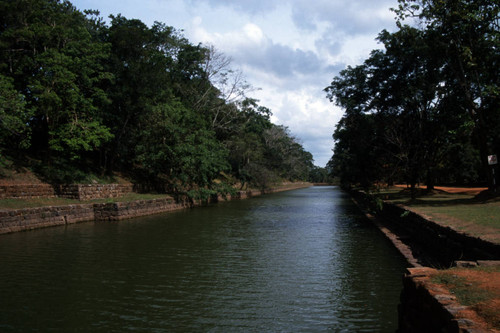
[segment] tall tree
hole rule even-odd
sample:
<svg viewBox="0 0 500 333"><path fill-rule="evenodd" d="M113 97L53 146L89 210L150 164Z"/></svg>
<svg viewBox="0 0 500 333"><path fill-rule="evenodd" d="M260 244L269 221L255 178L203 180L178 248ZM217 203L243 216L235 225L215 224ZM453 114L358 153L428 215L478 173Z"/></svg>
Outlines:
<svg viewBox="0 0 500 333"><path fill-rule="evenodd" d="M446 69L449 74L447 84L455 89L457 98L463 101L461 108L468 113L474 124L474 133L481 156L481 160L486 170L488 169L487 160L487 155L499 152L498 142L499 114L500 101L499 97L500 71L499 61L500 57L498 50L500 46L500 2L496 0L398 0L400 6L395 11L398 15L400 21L410 18L417 19L424 29L433 31L439 36L440 48L444 49L443 56L447 59ZM489 176L489 187L493 188L493 178Z"/></svg>
<svg viewBox="0 0 500 333"><path fill-rule="evenodd" d="M67 164L75 160L81 160L85 153L93 151L111 138L110 130L103 125L101 111L109 100L101 85L104 81L109 80L110 74L105 71L103 65L109 54L109 45L94 41L87 28L85 16L74 8L69 2L34 0L22 0L20 1L4 1L0 4L2 13L1 36L0 68L1 74L12 78L15 89L24 96L27 110L32 114L29 120L33 135L32 147L33 151L42 153L41 157L51 163Z"/></svg>

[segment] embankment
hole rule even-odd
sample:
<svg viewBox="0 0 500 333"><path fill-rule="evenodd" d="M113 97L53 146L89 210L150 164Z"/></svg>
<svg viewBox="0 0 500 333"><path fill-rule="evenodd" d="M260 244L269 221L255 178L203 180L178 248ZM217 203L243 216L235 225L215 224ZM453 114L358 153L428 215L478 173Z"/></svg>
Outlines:
<svg viewBox="0 0 500 333"><path fill-rule="evenodd" d="M96 203L95 204L87 203L59 206L52 206L11 210L0 210L0 234L35 229L45 227L70 224L89 221L115 221L149 215L163 213L206 204L202 202L193 202L188 200L177 202L170 197L166 197L161 199L141 200L126 202ZM210 200L210 202L216 202L222 200L246 199L264 194L284 191L307 187L311 186L311 183L288 183L281 186L260 190L238 191L235 196L224 198L220 197ZM97 192L102 192L102 188L97 186L91 187L82 186L87 190L85 196L88 197L92 195L87 193L91 188L95 188ZM118 192L122 189L114 189Z"/></svg>
<svg viewBox="0 0 500 333"><path fill-rule="evenodd" d="M399 310L399 332L486 332L482 326L464 314L465 307L459 304L455 298L427 283L429 276L436 269L427 267L448 268L458 261L483 261L500 260L500 245L463 233L448 227L441 226L402 206L387 203L375 202L363 192L351 191L351 196L356 203L365 213L370 220L387 236L406 258L411 266L403 278L403 288Z"/></svg>
<svg viewBox="0 0 500 333"><path fill-rule="evenodd" d="M403 290L401 296L401 302L398 309L399 315L399 327L397 333L418 333L422 332L437 333L476 333L497 332L488 329L488 324L481 318L475 315L465 306L459 303L455 295L445 288L437 284L432 282L432 276L438 271L434 269L426 267L420 267L418 268L409 268L403 279Z"/></svg>
<svg viewBox="0 0 500 333"><path fill-rule="evenodd" d="M411 253L420 265L441 268L450 268L456 260L500 260L500 244L493 243L438 224L402 206L384 202L375 207L373 200L363 192L351 191L351 196L365 213L372 214L376 217L376 221L398 240L411 249Z"/></svg>

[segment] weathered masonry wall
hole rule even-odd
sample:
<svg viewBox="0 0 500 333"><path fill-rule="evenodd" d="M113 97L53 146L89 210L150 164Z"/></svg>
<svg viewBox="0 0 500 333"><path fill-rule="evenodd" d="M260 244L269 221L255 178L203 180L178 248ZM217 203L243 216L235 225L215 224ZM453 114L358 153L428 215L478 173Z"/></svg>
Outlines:
<svg viewBox="0 0 500 333"><path fill-rule="evenodd" d="M0 199L13 198L33 198L52 197L56 196L55 188L50 185L46 184L24 184L22 185L0 185Z"/></svg>
<svg viewBox="0 0 500 333"><path fill-rule="evenodd" d="M383 210L376 215L389 223L391 227L396 233L404 235L407 242L417 251L416 256L421 256L428 259L433 265L449 268L456 260L496 260L500 259L500 245L475 237L457 231L449 227L442 226L427 219L416 213L407 210L403 207L391 204L385 204Z"/></svg>
<svg viewBox="0 0 500 333"><path fill-rule="evenodd" d="M165 199L143 200L128 202L94 204L94 217L95 221L115 221L137 217L161 213L178 210L189 207L191 205L187 203L176 203L172 198L167 198Z"/></svg>
<svg viewBox="0 0 500 333"><path fill-rule="evenodd" d="M141 200L129 202L104 203L98 204L81 204L47 207L19 209L17 210L0 210L0 234L33 229L44 227L62 225L88 221L115 221L137 217L161 213L183 209L201 205L205 203L185 201L177 202L170 197L150 200ZM266 190L250 191L239 191L235 197L230 197L225 199L219 198L211 201L224 200L243 199L268 193L290 190L300 188L309 187L310 183L294 183Z"/></svg>
<svg viewBox="0 0 500 333"><path fill-rule="evenodd" d="M128 193L132 193L135 187L131 184L72 184L62 185L34 184L28 184L24 185L0 185L0 199L13 198L41 198L60 197L85 201L86 200L121 197ZM282 186L263 190L239 191L235 198L246 198L259 195L266 193L278 192L312 185L308 183L290 183Z"/></svg>
<svg viewBox="0 0 500 333"><path fill-rule="evenodd" d="M408 268L408 272L403 278L403 290L401 294L401 302L398 309L399 317L399 326L398 333L436 332L445 333L486 332L465 314L466 307L460 305L454 296L450 295L448 291L430 283L430 275L437 271L428 267L422 267L421 264L449 268L455 262L464 260L480 262L500 259L500 245L496 244L458 232L448 227L444 227L400 206L384 202L383 207L377 207L364 192L352 192L351 194L363 210L376 211L376 223L379 228L383 227L392 235L405 244L413 253L409 256L404 256L414 258L416 262L411 263L414 267Z"/></svg>
<svg viewBox="0 0 500 333"><path fill-rule="evenodd" d="M143 200L128 202L93 204L81 204L22 209L14 210L0 210L0 234L35 229L45 227L62 225L88 221L114 221L166 212L191 207L190 203L177 203L171 198L163 198L165 199Z"/></svg>
<svg viewBox="0 0 500 333"><path fill-rule="evenodd" d="M388 203L384 203L382 209L376 212L376 216L381 223L388 228L404 242L412 248L414 256L418 258L424 266L429 264L439 267L450 267L457 260L500 260L500 245L456 231L451 228L442 226L400 206ZM365 202L365 206L369 205L368 199L364 193L358 192L353 192L352 195L360 202Z"/></svg>
<svg viewBox="0 0 500 333"><path fill-rule="evenodd" d="M60 197L82 200L87 200L107 198L115 198L120 197L124 195L133 191L133 184L71 184L69 185L60 185L58 191Z"/></svg>
<svg viewBox="0 0 500 333"><path fill-rule="evenodd" d="M0 234L5 233L27 230L45 227L69 224L74 223L92 220L94 219L94 204L79 204L77 205L72 205L52 207L46 207L12 210L0 210Z"/></svg>
<svg viewBox="0 0 500 333"><path fill-rule="evenodd" d="M48 198L57 196L71 199L86 200L106 198L113 198L120 197L133 191L133 184L76 184L62 185L36 184L22 184L20 185L0 185L0 199L15 198Z"/></svg>

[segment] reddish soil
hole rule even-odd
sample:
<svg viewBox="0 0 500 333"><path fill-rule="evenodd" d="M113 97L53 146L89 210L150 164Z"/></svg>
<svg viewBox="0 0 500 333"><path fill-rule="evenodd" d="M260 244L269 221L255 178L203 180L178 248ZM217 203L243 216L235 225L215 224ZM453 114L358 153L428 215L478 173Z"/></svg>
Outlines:
<svg viewBox="0 0 500 333"><path fill-rule="evenodd" d="M466 280L467 284L476 290L484 291L487 296L483 301L470 305L467 309L460 312L460 317L469 318L481 326L482 328L487 329L493 332L499 332L500 328L500 271L487 271L461 268L443 272L445 274L449 274Z"/></svg>
<svg viewBox="0 0 500 333"><path fill-rule="evenodd" d="M36 184L43 184L43 182L32 173L30 172L19 172L13 171L9 176L4 178L0 177L0 185L15 185Z"/></svg>
<svg viewBox="0 0 500 333"><path fill-rule="evenodd" d="M466 280L467 285L473 286L479 292L487 294L486 300L468 306L466 310L461 311L458 316L462 318L467 318L478 324L478 328L481 328L489 332L500 332L500 270L490 271L463 268L450 270L440 271L440 273L455 275ZM482 225L477 225L468 221L464 221L442 214L434 214L433 221L442 225L446 226L466 228L468 232L479 236L491 242L500 243L500 234L497 228L489 227ZM446 192L452 194L462 194L474 196L488 189L484 187L471 188L436 186L434 190ZM407 185L396 185L396 187L406 189ZM420 186L419 189L425 189L425 186Z"/></svg>

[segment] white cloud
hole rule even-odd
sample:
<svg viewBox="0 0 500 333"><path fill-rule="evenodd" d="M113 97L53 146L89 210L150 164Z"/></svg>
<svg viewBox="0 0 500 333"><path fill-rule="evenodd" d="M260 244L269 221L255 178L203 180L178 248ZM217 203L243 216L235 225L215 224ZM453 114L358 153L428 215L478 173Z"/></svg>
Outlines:
<svg viewBox="0 0 500 333"><path fill-rule="evenodd" d="M262 42L264 37L262 30L256 24L248 23L243 28L244 31L246 36L250 39L250 41L256 44L258 44Z"/></svg>

